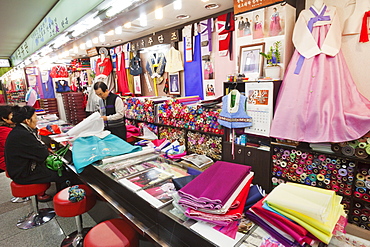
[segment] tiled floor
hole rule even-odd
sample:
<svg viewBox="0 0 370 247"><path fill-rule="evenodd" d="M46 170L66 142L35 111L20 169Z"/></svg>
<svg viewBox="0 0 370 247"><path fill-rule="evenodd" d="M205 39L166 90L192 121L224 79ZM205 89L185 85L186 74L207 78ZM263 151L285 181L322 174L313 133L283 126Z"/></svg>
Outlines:
<svg viewBox="0 0 370 247"><path fill-rule="evenodd" d="M18 219L26 215L31 209L31 201L23 203L13 203L9 201L12 197L10 187L11 180L5 176L5 173L0 173L0 246L13 247L25 246L30 247L56 247L60 245L65 236L73 232L77 229L74 217L68 218L56 216L50 221L40 226L26 230L19 229L16 225ZM83 227L92 227L97 224L88 213L82 215L83 221ZM53 201L45 203L39 203L39 208L53 208ZM47 192L50 196L55 194L55 186L52 185Z"/></svg>

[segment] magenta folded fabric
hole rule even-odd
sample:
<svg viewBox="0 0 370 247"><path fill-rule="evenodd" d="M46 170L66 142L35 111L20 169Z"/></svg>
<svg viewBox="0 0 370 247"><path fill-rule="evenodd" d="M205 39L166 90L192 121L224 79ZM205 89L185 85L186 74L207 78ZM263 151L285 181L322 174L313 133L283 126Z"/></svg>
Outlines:
<svg viewBox="0 0 370 247"><path fill-rule="evenodd" d="M262 207L264 198L263 198L250 208L254 211L255 215L256 214L276 227L281 230L288 234L295 239L298 243L302 245L305 243L311 245L316 241L312 238L311 238L309 233L306 229L299 225L289 220L282 216L271 211L267 210Z"/></svg>
<svg viewBox="0 0 370 247"><path fill-rule="evenodd" d="M243 188L242 190L234 201L233 204L238 205L238 207L234 208L230 208L228 212L224 214L214 214L200 211L189 208L185 211L185 215L190 218L198 220L202 220L208 222L218 225L223 226L228 226L234 221L241 218L246 200L247 197L250 189L250 185L252 181L252 177Z"/></svg>
<svg viewBox="0 0 370 247"><path fill-rule="evenodd" d="M217 161L210 167L185 186L178 191L180 197L191 205L192 202L195 207L217 209L221 208L226 202L242 181L251 171L251 167L222 161Z"/></svg>

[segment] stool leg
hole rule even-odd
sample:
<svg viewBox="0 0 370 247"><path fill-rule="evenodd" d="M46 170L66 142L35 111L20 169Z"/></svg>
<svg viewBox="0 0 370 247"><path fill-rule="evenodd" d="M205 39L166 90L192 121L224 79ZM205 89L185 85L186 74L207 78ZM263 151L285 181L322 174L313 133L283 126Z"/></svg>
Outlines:
<svg viewBox="0 0 370 247"><path fill-rule="evenodd" d="M61 244L61 247L82 247L83 245L83 239L88 232L91 228L83 228L82 225L82 215L77 215L76 217L75 215L75 220L77 228L77 231L74 232L70 234L65 238Z"/></svg>
<svg viewBox="0 0 370 247"><path fill-rule="evenodd" d="M18 220L17 225L18 228L23 229L29 229L42 225L47 222L51 220L55 215L54 209L50 208L48 208L38 209L37 197L36 195L31 197L32 207L33 211L29 213L29 214Z"/></svg>
<svg viewBox="0 0 370 247"><path fill-rule="evenodd" d="M23 197L25 198L19 197L13 197L9 200L13 203L21 203L26 202L30 200L30 197Z"/></svg>

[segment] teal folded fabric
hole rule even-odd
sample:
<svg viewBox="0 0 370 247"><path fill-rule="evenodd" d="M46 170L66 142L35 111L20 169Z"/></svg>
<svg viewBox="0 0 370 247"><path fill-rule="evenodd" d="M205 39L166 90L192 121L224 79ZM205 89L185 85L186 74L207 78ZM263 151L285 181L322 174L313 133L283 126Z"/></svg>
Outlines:
<svg viewBox="0 0 370 247"><path fill-rule="evenodd" d="M72 153L73 162L76 169L77 173L81 173L85 167L94 162L110 156L114 156L141 151L142 147L138 146L134 146L130 144L118 137L110 133L107 137L101 138L94 136L83 137L79 137L73 142Z"/></svg>

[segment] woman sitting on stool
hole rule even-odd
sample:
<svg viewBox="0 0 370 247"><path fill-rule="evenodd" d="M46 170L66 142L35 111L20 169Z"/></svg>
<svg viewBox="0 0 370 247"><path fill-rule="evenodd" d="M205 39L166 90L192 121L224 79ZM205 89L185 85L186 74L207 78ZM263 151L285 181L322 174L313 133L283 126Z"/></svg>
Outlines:
<svg viewBox="0 0 370 247"><path fill-rule="evenodd" d="M36 130L37 118L34 107L29 106L22 107L18 107L14 110L12 120L17 126L9 133L5 147L5 153L6 165L9 176L15 183L22 184L38 184L42 183L55 182L58 191L68 186L67 183L74 184L81 183L75 175L71 172L64 170L62 176L58 176L58 173L47 168L45 164L45 161L49 154L48 148L47 147L40 138Z"/></svg>

